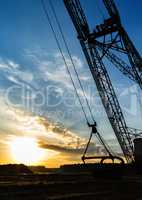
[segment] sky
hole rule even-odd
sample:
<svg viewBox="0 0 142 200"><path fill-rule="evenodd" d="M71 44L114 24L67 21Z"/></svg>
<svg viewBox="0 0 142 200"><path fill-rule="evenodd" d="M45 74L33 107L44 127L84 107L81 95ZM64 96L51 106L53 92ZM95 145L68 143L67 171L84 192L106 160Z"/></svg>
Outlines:
<svg viewBox="0 0 142 200"><path fill-rule="evenodd" d="M88 138L91 130L87 126L80 106L75 95L74 91L64 65L63 60L59 52L54 38L42 8L40 0L0 0L0 101L0 163L11 163L20 162L14 158L11 149L12 143L16 138L25 137L34 138L40 149L44 150L44 157L35 164L43 164L52 167L58 166L67 163L73 163L80 162L80 158ZM98 125L98 130L110 144L114 150L119 151L118 145L103 108L100 101L97 91L82 52L72 23L65 8L62 0L52 0L70 49L75 64L92 108L93 113ZM140 92L137 86L122 75L115 68L108 68L114 85L127 122L128 126L142 129L141 120L142 114L139 103ZM142 2L138 0L134 1L127 0L123 1L116 0L121 16L123 24L141 54L142 52L142 28L142 15L141 10L142 6ZM102 15L106 14L101 0L80 0L88 20L89 24L92 30L96 24L102 20ZM90 152L100 153L104 153L103 148L95 140L90 148ZM58 35L65 57L72 73L72 66L60 36ZM55 29L57 32L57 27L47 0L45 0L46 6ZM73 80L78 84L76 78ZM79 90L80 95L82 95L80 89Z"/></svg>

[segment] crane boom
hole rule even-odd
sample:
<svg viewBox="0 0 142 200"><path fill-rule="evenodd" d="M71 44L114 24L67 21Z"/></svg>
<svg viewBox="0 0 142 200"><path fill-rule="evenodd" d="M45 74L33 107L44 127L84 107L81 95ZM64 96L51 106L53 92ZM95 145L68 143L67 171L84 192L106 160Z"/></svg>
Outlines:
<svg viewBox="0 0 142 200"><path fill-rule="evenodd" d="M119 12L113 0L103 0L103 2L108 12L111 17L117 16L118 18L119 19L120 19L119 14Z"/></svg>
<svg viewBox="0 0 142 200"><path fill-rule="evenodd" d="M96 43L98 47L102 52L103 56L105 55L105 56L110 62L114 64L114 66L126 76L133 81L138 84L141 89L142 89L142 80L140 76L139 75L138 71L134 66L132 71L132 69L130 65L129 65L123 60L115 54L108 49L106 45L106 47L101 43L97 41L96 42Z"/></svg>
<svg viewBox="0 0 142 200"><path fill-rule="evenodd" d="M95 82L101 98L102 103L104 107L109 120L112 127L120 145L125 157L128 163L134 160L133 155L133 146L132 142L123 114L116 95L112 84L109 75L103 62L100 56L99 50L96 44L96 39L92 38L92 35L94 35L94 33L90 32L88 23L87 22L85 15L82 8L81 7L79 0L64 0L64 3L76 29L81 46L89 66L92 75Z"/></svg>
<svg viewBox="0 0 142 200"><path fill-rule="evenodd" d="M120 17L119 12L115 4L114 0L103 0L103 2L111 18L114 18L115 16L115 23L116 23L118 27L118 31L120 35L123 42L125 48L128 55L129 60L132 66L132 68L137 68L140 78L142 79L142 59L140 55L130 38L122 25Z"/></svg>

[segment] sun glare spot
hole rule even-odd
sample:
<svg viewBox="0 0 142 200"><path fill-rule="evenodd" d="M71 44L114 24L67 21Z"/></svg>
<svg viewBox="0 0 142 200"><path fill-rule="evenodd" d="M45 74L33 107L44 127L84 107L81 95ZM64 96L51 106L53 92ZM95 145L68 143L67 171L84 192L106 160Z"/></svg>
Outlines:
<svg viewBox="0 0 142 200"><path fill-rule="evenodd" d="M44 154L44 149L43 151L40 147L39 149L37 142L35 138L22 137L18 137L14 139L13 139L10 144L12 156L15 162L19 163L28 164L26 165L36 164L43 158Z"/></svg>

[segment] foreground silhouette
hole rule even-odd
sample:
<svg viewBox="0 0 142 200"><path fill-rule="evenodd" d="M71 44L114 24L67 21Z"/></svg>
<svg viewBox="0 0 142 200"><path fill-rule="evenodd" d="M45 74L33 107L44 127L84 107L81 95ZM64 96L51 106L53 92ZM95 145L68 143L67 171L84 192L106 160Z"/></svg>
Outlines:
<svg viewBox="0 0 142 200"><path fill-rule="evenodd" d="M5 175L1 172L0 179L0 200L48 200L52 199L53 200L57 199L62 200L62 199L77 200L97 200L114 199L119 200L123 199L127 200L136 199L141 199L142 195L141 185L142 183L142 175L138 173L135 167L131 165L123 166L119 165L119 166L107 164L103 165L97 164L89 164L87 165L80 164L76 165L68 165L62 166L58 169L50 169L42 167L43 166L37 167L27 167L23 165L10 165L0 166L0 171L2 168ZM9 173L5 173L7 168ZM34 171L33 172L29 169L30 168ZM122 169L117 171L118 168Z"/></svg>

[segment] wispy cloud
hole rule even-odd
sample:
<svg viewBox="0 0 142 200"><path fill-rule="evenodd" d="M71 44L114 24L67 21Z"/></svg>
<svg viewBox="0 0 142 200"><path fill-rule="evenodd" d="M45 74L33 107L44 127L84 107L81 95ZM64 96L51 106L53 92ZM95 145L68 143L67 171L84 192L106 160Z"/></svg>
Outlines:
<svg viewBox="0 0 142 200"><path fill-rule="evenodd" d="M27 57L31 58L31 59L36 66L37 66L37 70L39 71L39 77L45 81L52 81L57 83L60 84L66 88L73 89L71 84L69 75L66 69L66 67L61 55L58 53L49 54L43 50L42 49L38 49L38 51L29 51L31 50L26 51L27 55ZM84 70L84 63L76 56L72 56L73 60L74 63L80 75L80 79L84 80L85 81L89 81L90 79L88 74L87 73L85 74L83 73L87 70ZM65 53L65 59L71 73L72 73L73 77L74 81L77 82L77 78L76 80L75 75L71 61Z"/></svg>
<svg viewBox="0 0 142 200"><path fill-rule="evenodd" d="M4 100L1 97L0 102L1 106L2 105L0 108L0 114L1 118L0 121L1 123L0 130L5 130L6 133L7 131L7 135L14 136L21 136L19 135L31 136L35 137L41 140L47 141L48 143L52 145L54 144L62 146L69 146L73 148L77 146L78 140L81 146L82 145L86 143L86 139L77 135L77 134L70 131L64 127L60 125L50 121L44 117L38 116L28 112L16 108L12 108L5 104Z"/></svg>
<svg viewBox="0 0 142 200"><path fill-rule="evenodd" d="M18 64L11 60L5 59L0 58L0 69L10 70L13 69L19 69L19 65Z"/></svg>
<svg viewBox="0 0 142 200"><path fill-rule="evenodd" d="M0 70L4 72L7 79L16 84L21 84L21 81L23 81L27 83L27 84L31 82L32 82L33 78L34 78L32 73L30 71L26 70L19 64L13 61L14 60L4 59L0 58Z"/></svg>

